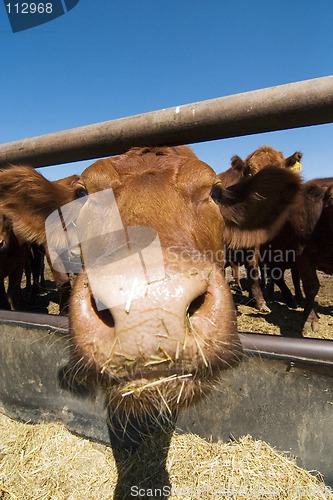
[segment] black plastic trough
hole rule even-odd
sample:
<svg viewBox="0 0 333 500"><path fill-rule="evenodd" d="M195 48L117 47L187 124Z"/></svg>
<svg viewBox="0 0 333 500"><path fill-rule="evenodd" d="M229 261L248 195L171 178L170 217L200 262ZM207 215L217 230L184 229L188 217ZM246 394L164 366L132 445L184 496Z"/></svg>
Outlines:
<svg viewBox="0 0 333 500"><path fill-rule="evenodd" d="M179 432L194 432L203 437L227 440L249 434L254 438L263 439L281 451L288 451L297 457L299 465L309 470L317 470L321 472L327 485L333 486L333 342L329 340L290 338L247 333L240 336L247 356L238 368L223 372L215 390L208 399L194 407L180 413L176 427ZM107 415L101 394L86 398L78 397L59 387L58 374L68 361L68 326L66 317L8 312L1 311L0 326L0 411L7 416L34 423L54 421L63 423L69 430L88 438L110 444L109 433L106 423Z"/></svg>

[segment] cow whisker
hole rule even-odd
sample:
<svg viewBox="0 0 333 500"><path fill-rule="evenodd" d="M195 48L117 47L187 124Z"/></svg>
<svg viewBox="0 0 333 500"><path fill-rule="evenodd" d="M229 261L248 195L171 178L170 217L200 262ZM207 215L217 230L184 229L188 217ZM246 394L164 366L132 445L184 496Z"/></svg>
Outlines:
<svg viewBox="0 0 333 500"><path fill-rule="evenodd" d="M172 412L168 404L160 390L159 387L156 387L156 389L160 397L168 411L171 416L172 414Z"/></svg>
<svg viewBox="0 0 333 500"><path fill-rule="evenodd" d="M165 377L161 379L150 382L144 385L126 392L122 394L122 397L126 397L135 393L140 393L145 390L148 389L173 381L188 378L190 378L194 375L190 374L186 374L182 375L173 374L168 377Z"/></svg>
<svg viewBox="0 0 333 500"><path fill-rule="evenodd" d="M185 383L183 380L181 386L176 402L177 406L178 405L180 401L181 397L182 394L184 389Z"/></svg>

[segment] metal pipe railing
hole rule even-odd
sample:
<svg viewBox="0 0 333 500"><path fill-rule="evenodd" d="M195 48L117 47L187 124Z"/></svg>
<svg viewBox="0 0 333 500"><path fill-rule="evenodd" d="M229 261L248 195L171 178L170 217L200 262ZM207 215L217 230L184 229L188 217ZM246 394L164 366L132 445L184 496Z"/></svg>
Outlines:
<svg viewBox="0 0 333 500"><path fill-rule="evenodd" d="M245 353L249 355L259 355L263 357L282 359L292 361L300 361L310 363L320 363L328 366L333 367L333 341L328 339L282 337L282 336L251 333L252 332L240 333L240 337ZM3 327L20 326L24 328L46 329L51 332L55 331L59 333L68 334L68 318L64 316L49 315L14 311L1 311L0 323Z"/></svg>
<svg viewBox="0 0 333 500"><path fill-rule="evenodd" d="M206 141L319 124L329 123L333 121L333 76L319 78L267 88L165 109L35 137L0 145L0 166L11 164L28 164L35 167L40 167L101 157L121 153L134 146L174 145L187 144Z"/></svg>

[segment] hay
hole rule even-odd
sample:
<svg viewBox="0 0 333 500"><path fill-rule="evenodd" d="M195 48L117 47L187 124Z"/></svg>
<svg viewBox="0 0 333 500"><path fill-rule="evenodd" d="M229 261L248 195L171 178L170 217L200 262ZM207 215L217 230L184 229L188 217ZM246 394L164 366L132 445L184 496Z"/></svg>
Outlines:
<svg viewBox="0 0 333 500"><path fill-rule="evenodd" d="M159 467L156 461L164 459L158 451L158 443L153 441L140 452L139 459L134 460L127 456L122 466L126 473L128 484L133 484L130 495L119 498L163 498L163 493L170 493L170 499L211 499L222 498L245 499L253 498L304 499L333 499L333 495L319 478L296 466L295 460L260 441L255 441L248 436L231 443L210 443L194 435L181 435L175 434L171 440L165 468L170 478L170 486L152 487L148 487L141 481L139 468L154 482L154 475ZM113 499L118 475L114 454L110 448L76 437L58 424L29 425L16 422L0 415L0 499L5 500L50 500Z"/></svg>
<svg viewBox="0 0 333 500"><path fill-rule="evenodd" d="M296 465L295 459L274 449L264 442L259 440L253 440L250 436L246 436L237 441L229 443L209 443L196 436L181 435L172 440L169 456L169 462L172 466L172 483L180 489L197 492L188 498L204 499L224 498L247 499L251 498L306 499L333 498L333 494L323 484L319 475L316 477Z"/></svg>
<svg viewBox="0 0 333 500"><path fill-rule="evenodd" d="M111 451L101 446L75 436L58 424L29 425L20 423L1 416L0 421L0 492L4 492L0 499L55 499L59 500L101 498L110 498L110 491L116 484L115 464Z"/></svg>

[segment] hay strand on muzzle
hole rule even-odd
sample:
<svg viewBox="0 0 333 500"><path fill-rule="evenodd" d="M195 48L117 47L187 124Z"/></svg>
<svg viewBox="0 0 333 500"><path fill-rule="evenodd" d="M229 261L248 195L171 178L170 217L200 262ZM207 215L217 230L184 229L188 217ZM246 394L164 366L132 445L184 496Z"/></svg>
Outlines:
<svg viewBox="0 0 333 500"><path fill-rule="evenodd" d="M277 451L264 442L255 440L248 436L234 442L228 443L219 442L211 443L193 434L178 435L174 434L172 438L166 464L171 486L165 487L164 492L160 486L156 491L146 490L144 483L137 484L139 477L144 477L146 471L151 475L157 469L161 454L157 452L159 445L153 438L140 452L134 468L130 458L122 466L133 472L133 486L132 497L149 498L163 498L163 494L170 493L170 499L211 499L222 498L245 499L251 498L306 499L333 499L333 494L323 483L319 475L313 475L297 466L294 459ZM0 498L7 500L18 499L49 500L112 499L118 478L116 465L112 449L75 436L58 424L29 425L20 423L0 415ZM138 467L142 467L142 474L138 471Z"/></svg>

